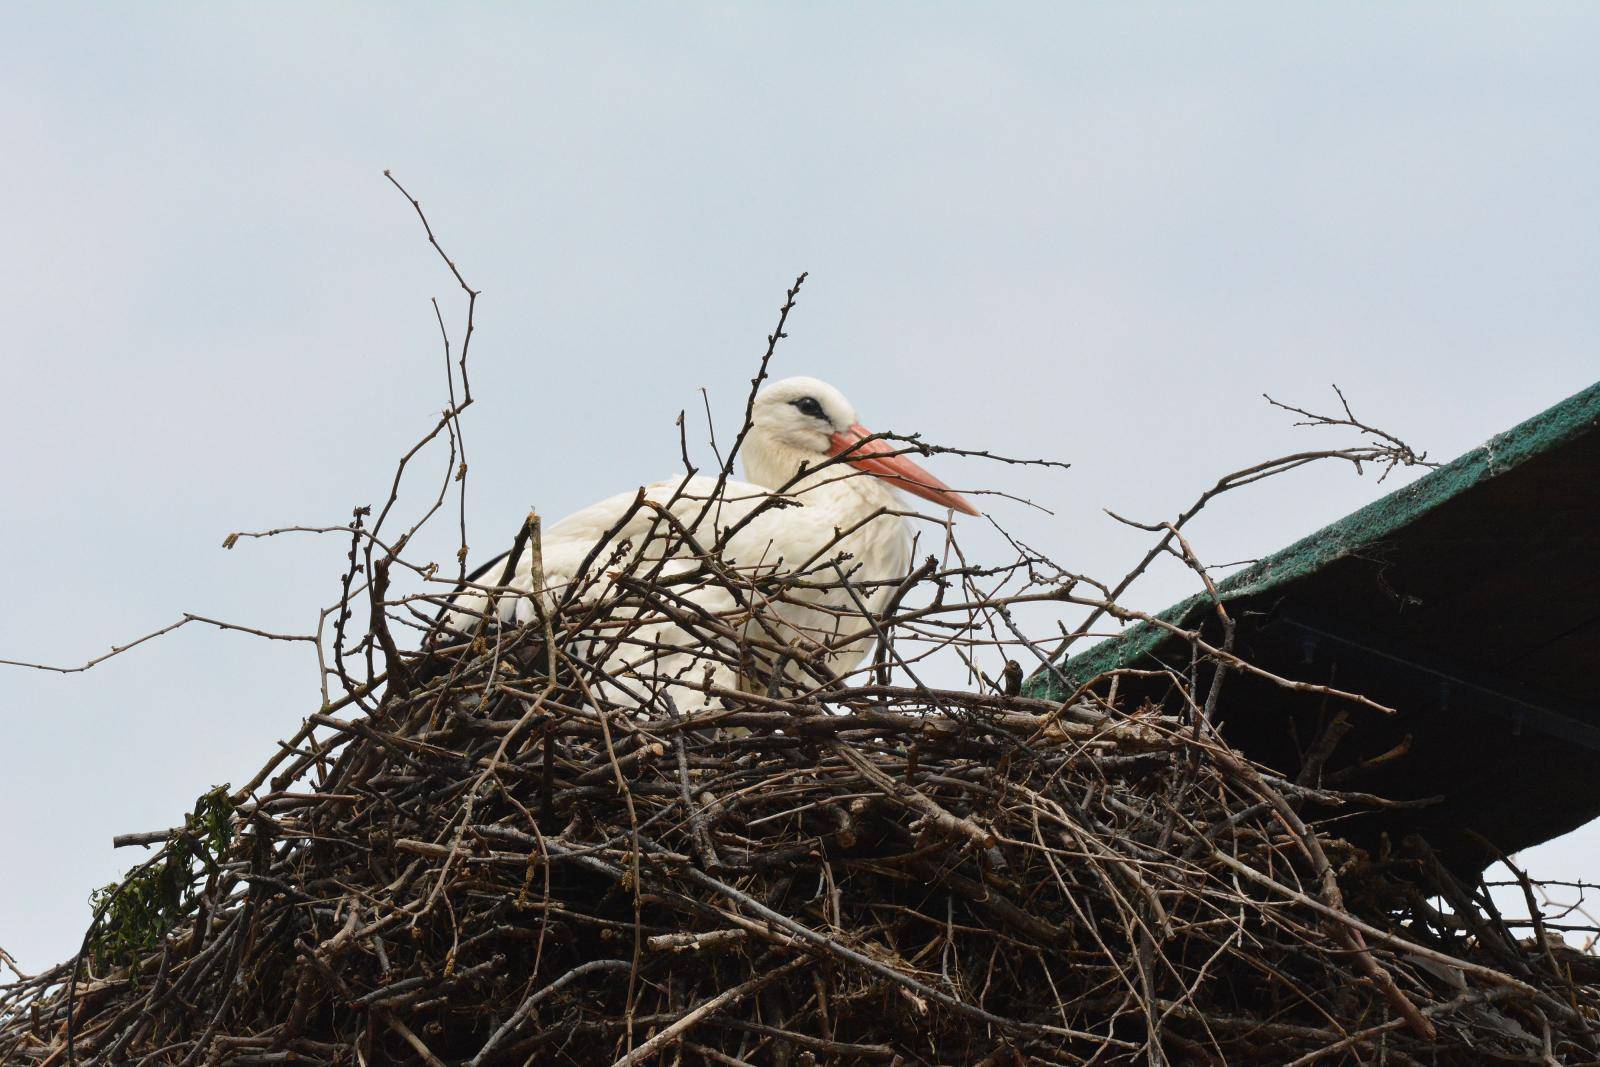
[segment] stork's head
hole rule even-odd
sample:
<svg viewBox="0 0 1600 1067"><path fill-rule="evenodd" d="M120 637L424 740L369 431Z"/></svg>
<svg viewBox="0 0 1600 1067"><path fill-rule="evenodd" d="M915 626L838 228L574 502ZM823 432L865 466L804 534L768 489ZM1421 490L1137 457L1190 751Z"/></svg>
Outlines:
<svg viewBox="0 0 1600 1067"><path fill-rule="evenodd" d="M751 480L770 488L779 488L793 478L803 462L814 469L835 455L854 468L889 482L893 487L969 515L981 514L967 501L904 454L905 443L882 440L866 440L872 433L859 423L854 407L837 389L815 378L793 377L773 383L758 394L753 408L751 429L743 448L746 470Z"/></svg>

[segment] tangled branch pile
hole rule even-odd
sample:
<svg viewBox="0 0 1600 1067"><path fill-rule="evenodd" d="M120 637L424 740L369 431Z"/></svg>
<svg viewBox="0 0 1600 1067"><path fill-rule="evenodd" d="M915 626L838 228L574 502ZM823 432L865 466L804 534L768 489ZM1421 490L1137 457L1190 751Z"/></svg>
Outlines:
<svg viewBox="0 0 1600 1067"><path fill-rule="evenodd" d="M0 1061L9 1064L181 1064L1087 1063L1539 1063L1600 1061L1600 966L1539 924L1524 938L1492 908L1485 886L1458 883L1419 842L1377 858L1336 837L1337 817L1395 802L1289 781L1253 764L1218 738L1204 712L1226 672L1255 668L1191 632L1196 664L1169 706L1122 707L1111 676L1056 704L1018 696L1019 660L1049 657L1022 636L1013 612L1032 604L1130 620L1115 588L1074 577L1026 549L1003 567L970 567L951 543L897 588L885 615L867 620L880 651L861 673L835 676L826 650L751 637L750 610L827 576L730 574L665 523L666 557L691 560L688 570L599 559L604 589L515 626L480 625L447 647L406 654L389 629L416 623L438 595L391 596L389 576L410 536L381 540L385 507L371 530L352 523L351 577L331 614L334 654L325 673L346 683L243 789L208 793L182 828L131 838L162 847L98 902L96 923L78 959L0 989ZM624 701L595 650L683 615L686 585L724 584L743 614L710 621L703 655L760 683L719 690L708 672L682 671L672 685L710 691L712 711L685 716L666 690ZM924 662L955 658L972 681L959 690L923 684ZM459 412L470 400L462 351L462 399L444 415L454 478ZM1204 575L1178 529L1161 538ZM1385 444L1338 458L1394 459Z"/></svg>
<svg viewBox="0 0 1600 1067"><path fill-rule="evenodd" d="M72 991L66 966L6 991L0 1061L61 1063L69 1027L81 1063L638 1063L666 1053L685 1062L1256 1062L1369 1061L1379 1049L1398 1062L1457 1063L1594 1057L1600 974L1591 961L1520 943L1457 889L1430 885L1419 857L1376 864L1305 823L1301 811L1371 802L1276 781L1206 735L1157 714L902 686L843 686L825 696L743 696L715 728L585 705L571 676L548 688L543 645L526 631L460 657L448 674L363 721L314 716L333 736L292 756L264 794L234 811L235 835L204 862L197 900L176 928L145 947L95 943ZM1432 893L1469 904L1442 913L1425 902Z"/></svg>

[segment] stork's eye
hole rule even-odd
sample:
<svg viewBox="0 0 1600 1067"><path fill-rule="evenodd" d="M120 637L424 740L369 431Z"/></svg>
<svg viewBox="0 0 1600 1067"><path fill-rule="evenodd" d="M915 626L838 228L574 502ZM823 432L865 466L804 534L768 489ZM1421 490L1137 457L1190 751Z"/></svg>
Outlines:
<svg viewBox="0 0 1600 1067"><path fill-rule="evenodd" d="M790 402L803 414L810 417L826 420L826 416L822 407L815 398L807 396Z"/></svg>
<svg viewBox="0 0 1600 1067"><path fill-rule="evenodd" d="M811 418L827 421L827 415L822 413L822 406L816 401L816 397L801 397L796 400L789 400L791 404L800 408L800 413Z"/></svg>

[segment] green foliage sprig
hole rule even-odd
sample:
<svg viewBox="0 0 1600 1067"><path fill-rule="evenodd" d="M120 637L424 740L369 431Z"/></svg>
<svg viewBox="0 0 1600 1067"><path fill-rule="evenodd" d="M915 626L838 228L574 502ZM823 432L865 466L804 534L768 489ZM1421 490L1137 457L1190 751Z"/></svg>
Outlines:
<svg viewBox="0 0 1600 1067"><path fill-rule="evenodd" d="M194 907L203 877L220 871L220 864L234 840L232 818L234 809L227 785L221 785L202 795L180 829L171 833L161 853L120 881L95 890L89 898L95 917L87 942L90 959L99 967L118 966L135 967Z"/></svg>

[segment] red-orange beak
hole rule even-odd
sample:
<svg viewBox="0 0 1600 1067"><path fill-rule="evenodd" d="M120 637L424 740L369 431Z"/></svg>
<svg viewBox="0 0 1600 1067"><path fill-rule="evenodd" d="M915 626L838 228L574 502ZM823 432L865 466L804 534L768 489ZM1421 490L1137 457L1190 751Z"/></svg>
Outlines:
<svg viewBox="0 0 1600 1067"><path fill-rule="evenodd" d="M898 488L939 505L968 515L977 516L982 514L959 494L911 460L907 454L896 454L901 448L895 443L879 439L867 440L872 432L860 424L853 424L849 429L831 434L829 456L845 455L845 462L861 470L885 479Z"/></svg>

